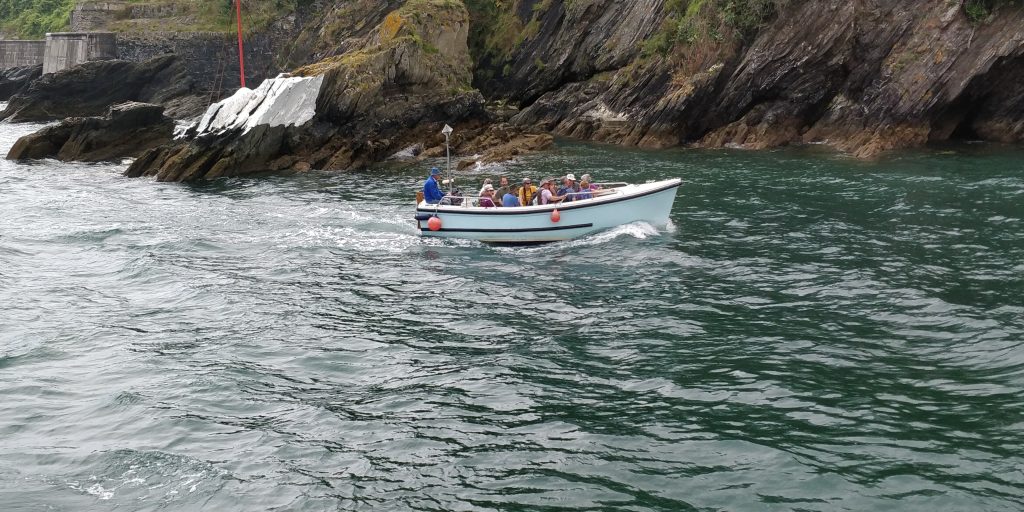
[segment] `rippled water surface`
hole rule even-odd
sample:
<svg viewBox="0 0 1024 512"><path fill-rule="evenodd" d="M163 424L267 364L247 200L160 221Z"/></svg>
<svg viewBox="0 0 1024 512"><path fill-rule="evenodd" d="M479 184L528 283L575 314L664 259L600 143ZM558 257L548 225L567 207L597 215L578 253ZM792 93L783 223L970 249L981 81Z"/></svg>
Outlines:
<svg viewBox="0 0 1024 512"><path fill-rule="evenodd" d="M223 511L418 510L1022 510L1024 492L1024 151L975 145L913 153L867 164L812 149L774 152L648 152L564 143L556 153L529 159L508 170L515 177L589 170L604 180L684 178L669 226L630 225L577 241L536 248L499 248L419 239L411 221L412 195L425 174L419 167L360 174L308 173L187 186L119 177L124 165L0 164L0 510L214 510ZM2 152L34 126L0 126Z"/></svg>

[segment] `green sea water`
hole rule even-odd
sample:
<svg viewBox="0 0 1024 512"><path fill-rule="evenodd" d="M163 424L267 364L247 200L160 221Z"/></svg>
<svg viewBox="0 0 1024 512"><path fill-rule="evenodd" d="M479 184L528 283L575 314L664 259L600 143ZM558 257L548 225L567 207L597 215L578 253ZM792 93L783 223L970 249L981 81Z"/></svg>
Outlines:
<svg viewBox="0 0 1024 512"><path fill-rule="evenodd" d="M504 172L515 178L589 172L604 181L683 178L670 226L630 225L571 242L531 248L494 248L469 242L422 240L414 230L412 196L426 174L424 165L386 167L363 173L309 173L179 185L120 177L124 164L0 164L0 511L632 510L643 511L1022 510L1024 495L1024 150L988 145L967 145L905 153L866 163L815 148L763 152L678 150L651 152L561 141L554 152L464 174L465 184ZM0 151L36 127L0 126Z"/></svg>

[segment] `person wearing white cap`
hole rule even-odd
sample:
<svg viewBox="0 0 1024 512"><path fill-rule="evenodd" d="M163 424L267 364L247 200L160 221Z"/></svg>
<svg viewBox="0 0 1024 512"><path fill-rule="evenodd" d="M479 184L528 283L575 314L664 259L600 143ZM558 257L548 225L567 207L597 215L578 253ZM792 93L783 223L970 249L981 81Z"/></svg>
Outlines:
<svg viewBox="0 0 1024 512"><path fill-rule="evenodd" d="M493 199L494 194L495 190L491 183L486 183L482 188L480 197L478 205L481 207L495 207L496 205Z"/></svg>
<svg viewBox="0 0 1024 512"><path fill-rule="evenodd" d="M483 186L485 186L489 184L493 184L493 182L491 178L486 178L483 183L483 185L481 189L480 190L480 194L478 195L483 195L484 190Z"/></svg>
<svg viewBox="0 0 1024 512"><path fill-rule="evenodd" d="M562 187L555 193L559 196L564 196L566 202L574 200L577 192L579 192L579 188L576 182L575 174L570 173L565 176Z"/></svg>

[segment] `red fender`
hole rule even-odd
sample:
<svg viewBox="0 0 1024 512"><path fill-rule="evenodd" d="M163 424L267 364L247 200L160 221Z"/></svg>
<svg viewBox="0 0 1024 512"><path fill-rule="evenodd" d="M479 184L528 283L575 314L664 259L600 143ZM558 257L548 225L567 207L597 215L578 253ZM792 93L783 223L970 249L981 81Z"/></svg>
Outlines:
<svg viewBox="0 0 1024 512"><path fill-rule="evenodd" d="M442 226L441 218L434 216L429 219L427 224L430 231L439 231Z"/></svg>

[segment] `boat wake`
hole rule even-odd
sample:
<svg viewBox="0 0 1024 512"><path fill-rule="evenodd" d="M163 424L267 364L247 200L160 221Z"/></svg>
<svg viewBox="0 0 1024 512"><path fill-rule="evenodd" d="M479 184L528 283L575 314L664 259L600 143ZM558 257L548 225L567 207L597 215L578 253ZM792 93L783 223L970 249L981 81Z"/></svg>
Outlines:
<svg viewBox="0 0 1024 512"><path fill-rule="evenodd" d="M649 237L657 236L661 234L658 228L647 222L642 221L621 225L577 240L569 241L566 245L573 246L599 245L610 242L621 237L632 237L638 239L646 239Z"/></svg>
<svg viewBox="0 0 1024 512"><path fill-rule="evenodd" d="M670 223L661 229L647 222L640 221L619 226L576 239L535 246L519 247L498 246L494 248L500 252L535 253L550 251L552 248L561 249L602 246L623 237L631 237L638 240L642 240L675 231L675 226Z"/></svg>

